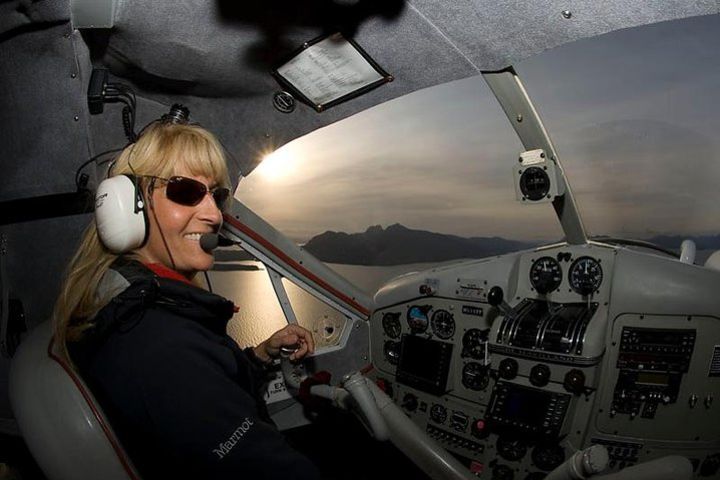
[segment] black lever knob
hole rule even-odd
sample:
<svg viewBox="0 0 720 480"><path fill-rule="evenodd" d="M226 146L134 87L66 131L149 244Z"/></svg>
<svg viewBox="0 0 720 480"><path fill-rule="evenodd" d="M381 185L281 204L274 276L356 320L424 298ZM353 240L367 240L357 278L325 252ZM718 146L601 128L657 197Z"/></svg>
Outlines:
<svg viewBox="0 0 720 480"><path fill-rule="evenodd" d="M493 286L488 293L487 298L489 304L493 306L497 307L503 303L504 297L504 293L501 287L497 286Z"/></svg>
<svg viewBox="0 0 720 480"><path fill-rule="evenodd" d="M504 300L504 293L501 287L497 286L493 286L488 293L487 298L489 304L499 309L506 316L510 315L512 309Z"/></svg>

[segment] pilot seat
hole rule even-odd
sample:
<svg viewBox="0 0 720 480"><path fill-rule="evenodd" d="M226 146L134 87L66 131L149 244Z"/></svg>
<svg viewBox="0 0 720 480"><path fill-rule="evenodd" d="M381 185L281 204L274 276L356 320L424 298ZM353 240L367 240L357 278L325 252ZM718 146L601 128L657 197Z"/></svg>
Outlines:
<svg viewBox="0 0 720 480"><path fill-rule="evenodd" d="M45 322L34 329L22 343L13 359L10 369L9 386L11 406L21 433L30 451L44 473L49 480L92 480L100 478L107 480L140 480L140 476L122 447L105 416L88 388L71 365L62 359L54 342L51 322Z"/></svg>

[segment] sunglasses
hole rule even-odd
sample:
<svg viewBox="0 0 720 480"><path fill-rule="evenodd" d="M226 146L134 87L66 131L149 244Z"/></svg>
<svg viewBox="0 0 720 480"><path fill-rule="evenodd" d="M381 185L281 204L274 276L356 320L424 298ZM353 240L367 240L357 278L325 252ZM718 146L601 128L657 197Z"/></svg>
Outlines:
<svg viewBox="0 0 720 480"><path fill-rule="evenodd" d="M166 183L166 197L170 200L178 204L185 206L195 206L202 202L207 194L211 194L218 208L222 210L230 194L230 189L223 187L218 187L210 189L203 183L194 179L181 176L175 176L168 178L150 176L154 181L159 180Z"/></svg>

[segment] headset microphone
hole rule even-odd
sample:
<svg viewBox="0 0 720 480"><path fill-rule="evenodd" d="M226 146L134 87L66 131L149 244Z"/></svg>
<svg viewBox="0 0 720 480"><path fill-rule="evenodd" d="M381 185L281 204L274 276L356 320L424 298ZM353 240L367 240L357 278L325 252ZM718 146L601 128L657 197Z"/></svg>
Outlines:
<svg viewBox="0 0 720 480"><path fill-rule="evenodd" d="M219 235L214 233L207 233L201 235L199 242L201 247L204 251L209 253L213 250L218 247L219 239Z"/></svg>
<svg viewBox="0 0 720 480"><path fill-rule="evenodd" d="M237 244L237 242L228 239L215 233L209 233L201 235L200 240L200 245L203 250L209 253L213 250L219 246L222 247L229 246Z"/></svg>

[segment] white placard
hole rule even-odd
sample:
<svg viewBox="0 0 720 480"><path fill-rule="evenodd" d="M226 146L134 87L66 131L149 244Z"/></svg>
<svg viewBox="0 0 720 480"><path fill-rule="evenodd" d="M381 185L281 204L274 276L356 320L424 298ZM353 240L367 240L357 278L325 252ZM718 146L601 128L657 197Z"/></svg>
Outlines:
<svg viewBox="0 0 720 480"><path fill-rule="evenodd" d="M336 34L318 42L305 49L290 61L278 68L277 72L289 82L315 105L320 106L342 97L385 78L341 35Z"/></svg>
<svg viewBox="0 0 720 480"><path fill-rule="evenodd" d="M268 382L267 389L264 395L264 397L266 404L270 404L291 398L290 394L287 390L282 372L276 372L275 377Z"/></svg>

